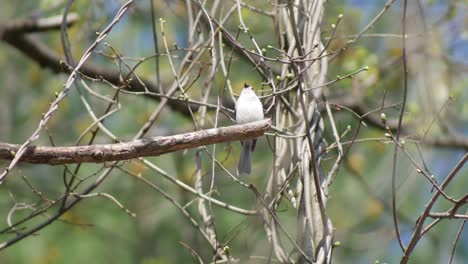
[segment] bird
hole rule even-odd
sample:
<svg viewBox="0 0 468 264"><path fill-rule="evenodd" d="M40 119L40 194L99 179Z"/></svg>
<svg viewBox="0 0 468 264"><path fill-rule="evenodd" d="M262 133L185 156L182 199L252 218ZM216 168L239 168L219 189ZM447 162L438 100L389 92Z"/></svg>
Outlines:
<svg viewBox="0 0 468 264"><path fill-rule="evenodd" d="M260 100L251 86L245 83L242 91L235 105L236 119L236 124L243 124L263 120L264 118L263 106ZM256 143L256 139L247 140L241 141L241 152L238 165L238 175L251 173L251 153L254 151Z"/></svg>

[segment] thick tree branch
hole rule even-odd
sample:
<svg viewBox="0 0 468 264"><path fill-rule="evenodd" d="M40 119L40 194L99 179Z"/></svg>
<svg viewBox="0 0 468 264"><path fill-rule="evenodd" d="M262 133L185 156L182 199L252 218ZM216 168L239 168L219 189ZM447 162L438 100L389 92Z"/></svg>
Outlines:
<svg viewBox="0 0 468 264"><path fill-rule="evenodd" d="M357 100L351 96L352 97L346 97L334 98L330 100L332 105L338 108L345 107L353 112L360 117L366 124L378 129L385 130L389 129L393 132L396 132L398 124L397 120L389 120L384 124L379 116L382 111L378 111L372 110L364 104L361 100ZM401 128L402 135L409 139L417 141L424 145L435 146L433 147L452 149L461 149L468 150L468 137L462 134L450 135L446 135L434 137L428 136L424 137L412 135L410 129L407 128L412 126L410 125L406 127ZM319 112L325 112L325 107L321 107Z"/></svg>
<svg viewBox="0 0 468 264"><path fill-rule="evenodd" d="M237 125L226 127L208 129L199 131L176 135L160 137L156 137L113 144L102 144L83 146L51 147L47 146L29 146L21 158L19 162L48 164L52 165L89 162L99 163L113 161L125 160L149 156L156 156L176 151L198 147L211 144L255 138L263 135L265 131L269 129L272 122L268 119L257 122L241 125ZM0 159L12 160L20 145L5 143L0 143Z"/></svg>
<svg viewBox="0 0 468 264"><path fill-rule="evenodd" d="M0 27L0 40L4 34L9 34L16 33L14 34L23 33L28 33L41 32L53 30L59 30L61 25L62 19L62 15L45 18L37 18L19 19L6 23ZM67 17L67 25L70 26L74 24L78 21L79 17L76 13L70 13Z"/></svg>
<svg viewBox="0 0 468 264"><path fill-rule="evenodd" d="M468 151L468 138L461 135L452 135L450 136L432 137L426 137L419 140L421 140L423 144L429 145L440 148L451 148L455 149L456 148L463 149L467 151ZM418 139L417 136L416 139Z"/></svg>

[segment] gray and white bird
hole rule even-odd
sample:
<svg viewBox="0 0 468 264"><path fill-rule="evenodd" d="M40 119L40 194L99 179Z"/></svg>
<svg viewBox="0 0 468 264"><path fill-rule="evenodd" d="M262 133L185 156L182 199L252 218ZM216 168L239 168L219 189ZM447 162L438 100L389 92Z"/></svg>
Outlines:
<svg viewBox="0 0 468 264"><path fill-rule="evenodd" d="M263 120L264 118L263 106L252 87L245 83L242 91L236 103L235 110L236 108L236 120L237 124L243 124ZM238 165L238 176L244 173L249 174L251 173L251 153L254 151L256 143L256 139L241 141L242 148L240 157Z"/></svg>

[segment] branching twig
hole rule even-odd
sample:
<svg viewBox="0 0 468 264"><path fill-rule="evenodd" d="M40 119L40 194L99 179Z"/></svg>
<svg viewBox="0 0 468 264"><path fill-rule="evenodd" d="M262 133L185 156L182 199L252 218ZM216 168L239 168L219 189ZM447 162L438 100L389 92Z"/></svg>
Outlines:
<svg viewBox="0 0 468 264"><path fill-rule="evenodd" d="M52 102L50 107L46 113L44 113L42 118L39 123L38 127L36 129L28 139L19 147L15 153L14 157L7 168L0 174L0 184L4 182L5 178L11 169L14 168L28 148L29 145L38 138L40 133L45 126L48 122L53 114L58 108L59 104L67 95L69 91L77 76L78 72L85 62L91 56L92 52L102 40L104 40L115 24L117 24L133 2L133 0L130 0L124 4L115 16L113 20L99 35L93 43L85 52L78 63L69 76L64 86L63 91L58 94L56 99Z"/></svg>

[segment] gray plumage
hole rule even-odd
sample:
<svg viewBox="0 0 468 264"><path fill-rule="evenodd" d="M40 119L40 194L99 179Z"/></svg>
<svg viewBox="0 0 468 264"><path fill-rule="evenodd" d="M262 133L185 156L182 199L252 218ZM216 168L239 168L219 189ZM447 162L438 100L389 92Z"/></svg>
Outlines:
<svg viewBox="0 0 468 264"><path fill-rule="evenodd" d="M248 141L241 141L241 146L242 144L240 157L238 165L238 174L240 175L243 173L250 174L251 172L251 151L252 153L251 147L252 143L249 139Z"/></svg>
<svg viewBox="0 0 468 264"><path fill-rule="evenodd" d="M245 84L243 89L237 101L236 106L236 120L237 124L243 124L262 120L264 119L263 108L262 104L251 86ZM241 141L242 148L241 149L241 153L238 165L238 176L244 173L249 174L251 173L251 152L253 152L255 148L256 143L255 139L251 140Z"/></svg>

